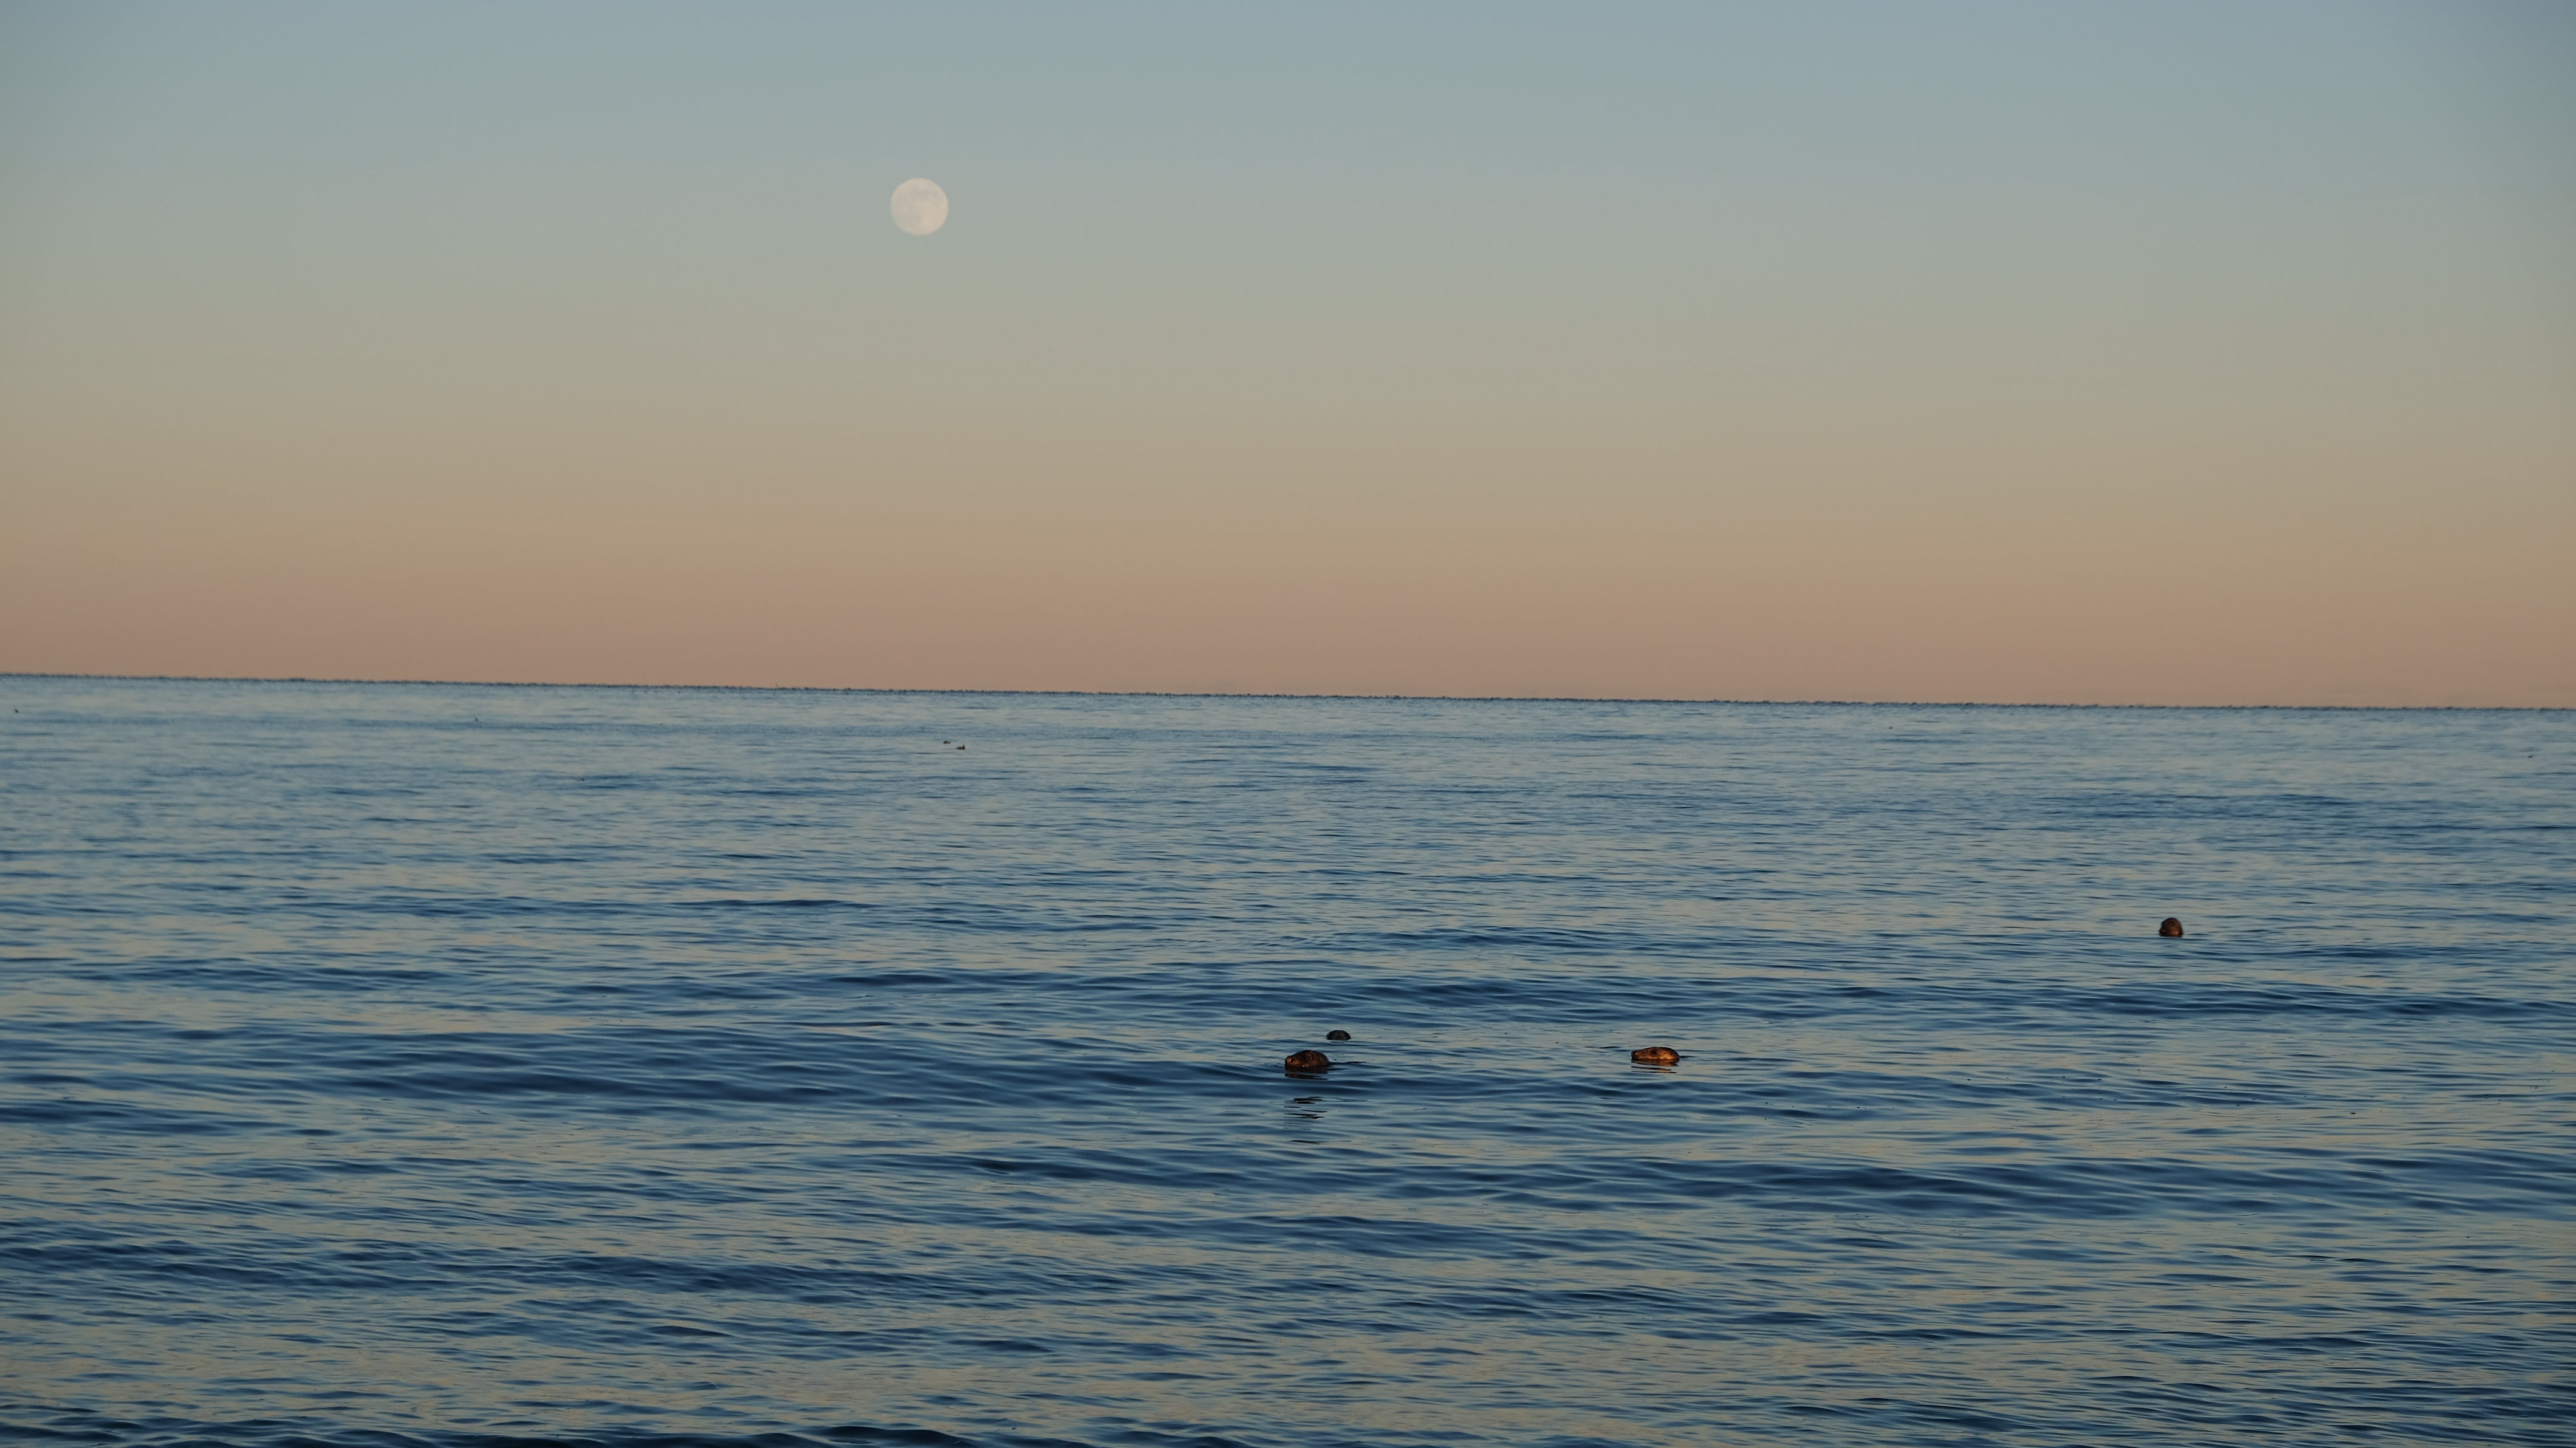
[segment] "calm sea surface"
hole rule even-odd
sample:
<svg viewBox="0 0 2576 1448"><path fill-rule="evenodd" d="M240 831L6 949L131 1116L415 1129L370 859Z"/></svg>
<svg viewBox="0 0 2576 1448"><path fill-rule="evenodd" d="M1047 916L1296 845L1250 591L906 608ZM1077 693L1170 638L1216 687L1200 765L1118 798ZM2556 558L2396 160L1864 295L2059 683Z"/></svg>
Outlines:
<svg viewBox="0 0 2576 1448"><path fill-rule="evenodd" d="M2576 715L1363 701L132 682L14 678L0 696L0 1436L57 1441L456 1444L497 1436L1170 1445L2576 1443ZM1280 1059L1315 1046L1338 1063L1319 1080L1286 1077ZM1629 1064L1650 1043L1685 1053L1669 1072Z"/></svg>

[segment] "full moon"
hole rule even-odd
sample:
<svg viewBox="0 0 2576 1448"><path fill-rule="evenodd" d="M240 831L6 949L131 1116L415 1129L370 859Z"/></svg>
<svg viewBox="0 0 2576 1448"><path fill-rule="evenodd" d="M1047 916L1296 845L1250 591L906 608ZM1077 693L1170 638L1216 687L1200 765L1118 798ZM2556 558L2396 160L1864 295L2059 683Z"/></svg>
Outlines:
<svg viewBox="0 0 2576 1448"><path fill-rule="evenodd" d="M943 226L949 214L949 200L943 189L934 182L924 178L915 178L904 182L894 190L891 200L892 216L897 226L908 235L921 236L935 232Z"/></svg>

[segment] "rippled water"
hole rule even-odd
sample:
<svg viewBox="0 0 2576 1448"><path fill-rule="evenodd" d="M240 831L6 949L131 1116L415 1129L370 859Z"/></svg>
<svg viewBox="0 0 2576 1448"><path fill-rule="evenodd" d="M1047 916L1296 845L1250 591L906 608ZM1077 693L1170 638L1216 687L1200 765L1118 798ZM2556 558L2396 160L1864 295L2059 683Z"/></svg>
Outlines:
<svg viewBox="0 0 2576 1448"><path fill-rule="evenodd" d="M1423 702L1 680L0 692L0 1436L259 1443L790 1433L813 1441L1136 1444L2576 1442L2576 715ZM1279 1061L1339 1026L1328 1076L1288 1078ZM1630 1047L1682 1050L1676 1070L1631 1067Z"/></svg>

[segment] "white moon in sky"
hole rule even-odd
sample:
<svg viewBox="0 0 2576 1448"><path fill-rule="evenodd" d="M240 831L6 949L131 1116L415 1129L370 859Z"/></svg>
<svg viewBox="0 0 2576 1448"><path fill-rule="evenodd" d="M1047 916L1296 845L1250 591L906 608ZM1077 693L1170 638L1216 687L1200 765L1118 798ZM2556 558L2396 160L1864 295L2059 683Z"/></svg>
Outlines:
<svg viewBox="0 0 2576 1448"><path fill-rule="evenodd" d="M906 181L896 188L891 199L892 216L897 226L908 235L921 236L935 232L943 226L949 214L949 200L943 189L934 182L922 177Z"/></svg>

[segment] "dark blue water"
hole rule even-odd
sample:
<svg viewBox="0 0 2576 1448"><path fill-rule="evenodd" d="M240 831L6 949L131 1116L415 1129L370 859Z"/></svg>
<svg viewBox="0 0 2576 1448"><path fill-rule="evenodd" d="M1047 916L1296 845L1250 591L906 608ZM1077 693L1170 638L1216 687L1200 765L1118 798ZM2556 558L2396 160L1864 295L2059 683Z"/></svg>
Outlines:
<svg viewBox="0 0 2576 1448"><path fill-rule="evenodd" d="M1191 699L8 680L0 700L0 1435L80 1441L379 1444L499 1436L1091 1444L2576 1442L2576 715ZM1322 1079L1284 1076L1282 1057L1350 1029ZM1682 1050L1677 1070L1632 1067L1632 1046Z"/></svg>

